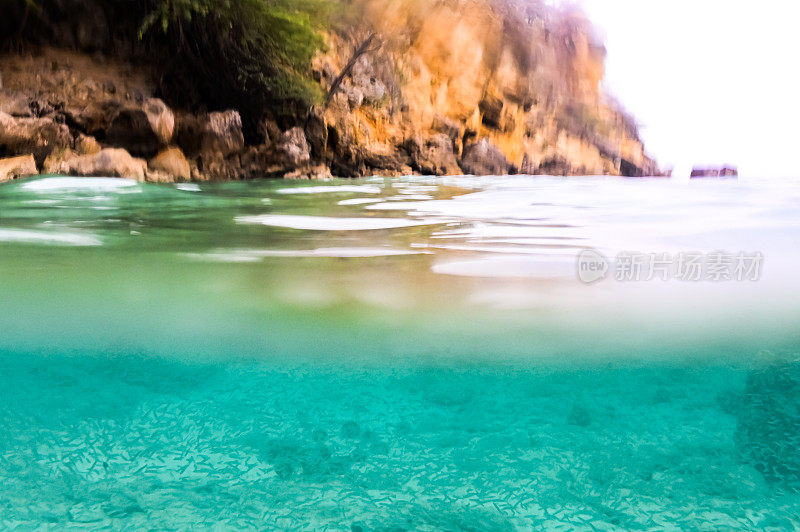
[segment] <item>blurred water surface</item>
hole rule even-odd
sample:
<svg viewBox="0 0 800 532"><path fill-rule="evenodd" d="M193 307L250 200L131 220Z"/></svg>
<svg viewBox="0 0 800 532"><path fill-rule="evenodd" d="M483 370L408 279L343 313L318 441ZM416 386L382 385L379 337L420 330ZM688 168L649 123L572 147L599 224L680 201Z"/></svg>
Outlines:
<svg viewBox="0 0 800 532"><path fill-rule="evenodd" d="M201 527L372 530L655 529L788 529L800 527L800 404L799 331L800 182L767 180L678 183L668 180L524 177L482 178L463 177L345 181L154 185L118 179L46 177L0 185L0 503L0 527L171 528ZM610 278L588 286L577 279L576 255L588 247L601 253L760 252L764 258L761 278L746 282L618 281Z"/></svg>

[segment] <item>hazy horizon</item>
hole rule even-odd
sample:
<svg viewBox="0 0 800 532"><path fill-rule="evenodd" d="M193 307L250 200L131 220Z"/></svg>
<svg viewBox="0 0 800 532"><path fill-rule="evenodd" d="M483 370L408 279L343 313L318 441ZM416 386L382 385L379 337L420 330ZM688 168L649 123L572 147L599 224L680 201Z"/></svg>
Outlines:
<svg viewBox="0 0 800 532"><path fill-rule="evenodd" d="M578 0L590 19L604 35L608 52L605 83L607 88L638 121L647 150L665 168L674 167L676 177L687 176L692 166L735 164L743 176L799 176L793 154L797 148L800 105L795 101L800 78L788 55L800 47L800 36L795 27L800 9L796 4L768 0L757 5L707 0L699 3L686 0Z"/></svg>

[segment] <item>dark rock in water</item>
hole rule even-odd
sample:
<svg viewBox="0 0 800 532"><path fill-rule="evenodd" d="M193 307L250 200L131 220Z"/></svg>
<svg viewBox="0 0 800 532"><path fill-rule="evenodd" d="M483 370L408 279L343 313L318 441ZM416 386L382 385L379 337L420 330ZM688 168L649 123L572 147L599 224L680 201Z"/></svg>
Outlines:
<svg viewBox="0 0 800 532"><path fill-rule="evenodd" d="M752 371L748 376L739 412L735 440L737 451L743 460L752 464L763 476L767 482L794 490L800 490L800 360Z"/></svg>
<svg viewBox="0 0 800 532"><path fill-rule="evenodd" d="M691 173L691 178L725 177L738 177L738 171L737 167L727 166L721 167L701 168L695 167Z"/></svg>
<svg viewBox="0 0 800 532"><path fill-rule="evenodd" d="M499 149L486 139L482 139L477 142L465 147L461 165L466 173L474 175L505 175L509 169L509 164L505 156Z"/></svg>
<svg viewBox="0 0 800 532"><path fill-rule="evenodd" d="M585 427L591 425L591 419L590 415L588 411L585 407L578 405L574 405L568 416L567 420L567 424L575 426Z"/></svg>

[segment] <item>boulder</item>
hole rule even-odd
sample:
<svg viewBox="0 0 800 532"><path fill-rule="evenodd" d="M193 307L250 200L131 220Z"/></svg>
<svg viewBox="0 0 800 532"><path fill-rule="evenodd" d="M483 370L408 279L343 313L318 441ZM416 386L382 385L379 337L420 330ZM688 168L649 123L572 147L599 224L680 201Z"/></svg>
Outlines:
<svg viewBox="0 0 800 532"><path fill-rule="evenodd" d="M173 136L175 124L175 116L161 99L151 98L138 105L131 106L120 109L113 118L106 134L106 140L108 144L125 148L133 154L147 156L155 154L159 148L168 144Z"/></svg>
<svg viewBox="0 0 800 532"><path fill-rule="evenodd" d="M504 154L494 145L486 139L482 139L465 148L461 166L466 173L476 175L504 175L508 172L509 164Z"/></svg>
<svg viewBox="0 0 800 532"><path fill-rule="evenodd" d="M228 110L223 112L214 112L209 114L203 124L201 144L201 151L213 153L217 152L225 156L241 151L244 147L244 137L242 129L242 122L240 114L236 111L232 110Z"/></svg>
<svg viewBox="0 0 800 532"><path fill-rule="evenodd" d="M32 154L0 159L0 183L14 178L35 175L38 173L36 163Z"/></svg>
<svg viewBox="0 0 800 532"><path fill-rule="evenodd" d="M15 118L5 112L0 112L0 152L9 154L32 153L37 163L41 164L54 150L70 147L73 141L69 129L66 125L55 122L52 118Z"/></svg>
<svg viewBox="0 0 800 532"><path fill-rule="evenodd" d="M277 144L276 149L283 163L293 168L310 163L310 147L307 141L304 131L300 127L296 127L284 132Z"/></svg>
<svg viewBox="0 0 800 532"><path fill-rule="evenodd" d="M67 152L59 163L50 166L49 171L72 175L87 176L124 177L144 181L147 167L146 162L142 159L132 157L130 153L120 148L106 148L94 154L86 155L75 155Z"/></svg>
<svg viewBox="0 0 800 532"><path fill-rule="evenodd" d="M415 170L424 175L453 175L462 173L457 161L453 148L453 141L447 134L440 133L423 142L418 136L412 137L405 142L404 147L411 157L412 166Z"/></svg>
<svg viewBox="0 0 800 532"><path fill-rule="evenodd" d="M150 160L148 165L150 169L166 173L173 178L188 179L192 176L190 166L183 153L178 147L170 147L159 152L155 157Z"/></svg>

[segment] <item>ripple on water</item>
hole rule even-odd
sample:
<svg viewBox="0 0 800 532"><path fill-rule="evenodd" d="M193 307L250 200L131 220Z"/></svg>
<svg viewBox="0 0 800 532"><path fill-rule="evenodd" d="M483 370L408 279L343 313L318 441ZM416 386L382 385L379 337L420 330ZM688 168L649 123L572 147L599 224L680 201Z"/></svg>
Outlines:
<svg viewBox="0 0 800 532"><path fill-rule="evenodd" d="M386 248L348 247L331 247L306 250L223 250L200 254L189 254L188 256L195 259L219 262L256 262L263 258L279 257L292 258L370 258L412 255L431 254L427 250L409 250Z"/></svg>
<svg viewBox="0 0 800 532"><path fill-rule="evenodd" d="M431 225L442 223L442 220L411 220L403 218L348 218L294 215L257 215L235 217L236 222L242 224L253 224L304 230L340 231L376 230Z"/></svg>

